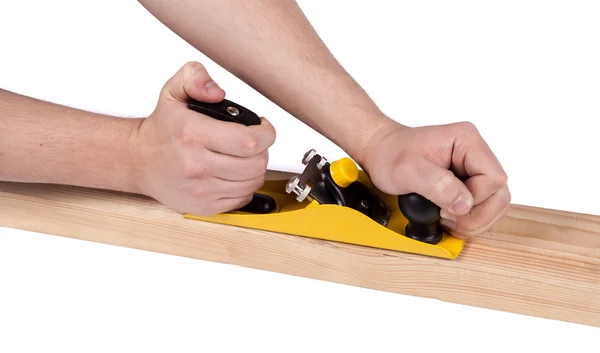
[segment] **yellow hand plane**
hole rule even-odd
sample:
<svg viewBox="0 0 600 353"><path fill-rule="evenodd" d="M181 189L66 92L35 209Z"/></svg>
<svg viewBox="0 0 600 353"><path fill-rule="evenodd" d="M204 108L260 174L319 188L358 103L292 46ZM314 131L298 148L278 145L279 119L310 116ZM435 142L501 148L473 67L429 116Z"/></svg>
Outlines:
<svg viewBox="0 0 600 353"><path fill-rule="evenodd" d="M457 258L464 245L464 241L446 233L440 225L439 207L420 195L414 193L400 196L383 193L375 187L366 173L347 157L331 162L312 149L303 156L302 163L306 166L301 174L278 180L266 180L262 188L256 192L251 202L240 209L214 215L204 216L185 213L184 218L255 229L370 247L450 259ZM189 108L217 119L249 125L261 124L256 114L240 105L227 100L217 103L205 103L192 100L188 104Z"/></svg>

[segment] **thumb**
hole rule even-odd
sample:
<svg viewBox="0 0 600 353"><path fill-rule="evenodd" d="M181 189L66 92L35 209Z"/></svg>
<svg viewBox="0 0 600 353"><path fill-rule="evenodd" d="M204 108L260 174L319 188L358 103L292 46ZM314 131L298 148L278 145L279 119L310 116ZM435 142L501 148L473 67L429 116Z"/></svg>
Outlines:
<svg viewBox="0 0 600 353"><path fill-rule="evenodd" d="M468 213L471 209L473 205L473 197L467 186L449 170L442 167L426 159L422 159L419 163L414 163L410 167L406 166L401 167L403 173L398 173L398 178L403 185L406 193L415 192L430 200L442 209L456 215L463 215Z"/></svg>
<svg viewBox="0 0 600 353"><path fill-rule="evenodd" d="M204 65L198 62L188 62L173 75L165 84L162 89L162 96L167 99L185 102L190 98L207 103L214 103L222 101L225 96L225 92L214 81L208 73Z"/></svg>

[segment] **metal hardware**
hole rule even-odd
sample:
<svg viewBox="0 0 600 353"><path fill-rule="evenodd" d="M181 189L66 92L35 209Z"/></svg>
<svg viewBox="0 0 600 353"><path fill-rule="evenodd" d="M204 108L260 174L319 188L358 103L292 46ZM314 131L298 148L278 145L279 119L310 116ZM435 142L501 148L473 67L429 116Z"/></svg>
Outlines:
<svg viewBox="0 0 600 353"><path fill-rule="evenodd" d="M229 114L233 116L238 116L240 114L240 110L237 107L233 106L228 106L226 109Z"/></svg>

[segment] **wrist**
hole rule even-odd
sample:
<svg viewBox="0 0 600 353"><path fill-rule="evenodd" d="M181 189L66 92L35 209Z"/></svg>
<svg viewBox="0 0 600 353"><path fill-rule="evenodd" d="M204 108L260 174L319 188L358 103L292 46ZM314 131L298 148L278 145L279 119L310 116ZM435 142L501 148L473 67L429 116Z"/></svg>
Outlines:
<svg viewBox="0 0 600 353"><path fill-rule="evenodd" d="M348 134L346 139L340 142L340 147L364 170L368 173L368 163L371 152L379 141L392 130L396 129L401 125L389 117L383 114L373 115L368 119L363 119L355 128L353 133Z"/></svg>
<svg viewBox="0 0 600 353"><path fill-rule="evenodd" d="M96 176L90 176L89 186L131 193L140 193L137 173L135 156L132 149L132 140L134 140L142 120L138 118L107 117L111 127L106 126L105 134L103 138L106 142L97 142L98 150L89 150L94 157L94 159L88 167L96 171ZM101 151L100 148L106 148L105 152Z"/></svg>
<svg viewBox="0 0 600 353"><path fill-rule="evenodd" d="M142 130L146 128L145 118L132 119L132 124L127 143L127 159L129 163L128 183L130 192L147 195L148 193L146 185L146 168L147 170L146 163L148 152L147 144L143 137Z"/></svg>

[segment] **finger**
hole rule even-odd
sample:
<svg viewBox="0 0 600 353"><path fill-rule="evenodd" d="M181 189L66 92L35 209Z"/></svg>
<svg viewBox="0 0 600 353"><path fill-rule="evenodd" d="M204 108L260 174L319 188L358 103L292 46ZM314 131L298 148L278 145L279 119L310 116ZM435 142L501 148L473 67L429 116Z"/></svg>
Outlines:
<svg viewBox="0 0 600 353"><path fill-rule="evenodd" d="M235 181L227 180L216 177L208 177L204 175L197 177L193 175L187 175L192 180L200 180L201 177L204 184L209 185L203 190L202 194L208 194L211 198L238 197L253 193L259 189L264 185L265 177L265 173L254 178L240 181Z"/></svg>
<svg viewBox="0 0 600 353"><path fill-rule="evenodd" d="M480 139L466 152L464 162L464 167L466 174L470 176L479 175L488 175L491 181L499 181L499 184L503 183L506 178L506 174L500 163L495 155L491 150L486 142ZM498 189L502 187L501 185Z"/></svg>
<svg viewBox="0 0 600 353"><path fill-rule="evenodd" d="M207 151L207 152L202 161L210 168L211 175L212 175L221 179L232 181L244 181L254 179L265 175L268 165L268 150L266 150L256 156L246 157L240 157Z"/></svg>
<svg viewBox="0 0 600 353"><path fill-rule="evenodd" d="M268 120L262 117L262 125L246 126L232 122L217 120L195 112L190 112L190 120L185 129L186 139L194 144L200 144L212 152L239 157L249 157L258 155L262 153L272 146L275 140L275 130Z"/></svg>
<svg viewBox="0 0 600 353"><path fill-rule="evenodd" d="M261 123L262 124L245 127L243 134L237 144L227 144L217 147L214 149L208 148L216 152L239 157L249 157L258 155L268 150L274 143L276 139L276 130L266 117L260 117Z"/></svg>
<svg viewBox="0 0 600 353"><path fill-rule="evenodd" d="M459 177L473 179L465 183L472 192L474 197L474 204L478 204L506 185L507 181L507 175L496 156L477 130L472 124L464 123L455 125L463 132L455 135L460 137L454 142L454 152L452 158L453 169Z"/></svg>
<svg viewBox="0 0 600 353"><path fill-rule="evenodd" d="M471 176L465 182L474 195L474 203L478 204L489 198L493 194L498 191L507 186L507 175L494 155L490 154L483 150L475 150L470 152L465 162L466 171Z"/></svg>
<svg viewBox="0 0 600 353"><path fill-rule="evenodd" d="M264 184L264 175L248 180L240 181L232 181L215 178L213 195L218 198L234 198L243 197L252 194L261 188Z"/></svg>
<svg viewBox="0 0 600 353"><path fill-rule="evenodd" d="M472 237L479 236L487 232L501 219L506 215L509 209L509 205L507 205L494 219L485 226L480 228L480 229L475 231L453 230L457 227L454 223L450 228L443 220L441 225L444 226L450 234L460 239L466 240Z"/></svg>
<svg viewBox="0 0 600 353"><path fill-rule="evenodd" d="M219 102L223 100L225 96L225 92L216 84L202 64L198 62L188 62L171 77L165 84L161 92L163 97L172 100L183 102L187 102L190 97L202 102L213 103Z"/></svg>
<svg viewBox="0 0 600 353"><path fill-rule="evenodd" d="M472 194L474 199L473 204L475 205L479 205L501 189L508 185L497 180L491 180L490 176L486 175L477 175L467 179L464 183L468 187Z"/></svg>
<svg viewBox="0 0 600 353"><path fill-rule="evenodd" d="M477 175L467 179L464 183L470 191L473 196L473 207L477 206L489 198L493 194L498 191L493 183L488 182L488 175ZM456 218L455 214L450 211L446 209L442 209L441 213L441 217L453 222L456 222Z"/></svg>
<svg viewBox="0 0 600 353"><path fill-rule="evenodd" d="M242 197L233 197L223 198L219 199L214 202L213 209L215 213L220 213L232 211L240 208L247 205L252 201L253 197L253 193Z"/></svg>
<svg viewBox="0 0 600 353"><path fill-rule="evenodd" d="M256 125L248 127L252 130L258 130L260 135L261 134L267 147L267 148L273 145L276 140L276 131L274 127L268 119L264 117L260 117L261 123L260 125Z"/></svg>
<svg viewBox="0 0 600 353"><path fill-rule="evenodd" d="M202 211L196 211L197 214L214 214L227 211L244 206L250 202L255 192L261 188L264 184L264 177L260 177L252 180L240 182L234 182L218 179L214 179L210 181L211 185L210 192L210 199L214 200L210 206L203 207Z"/></svg>
<svg viewBox="0 0 600 353"><path fill-rule="evenodd" d="M442 219L442 224L447 228L464 238L479 235L485 232L499 220L506 212L510 204L511 196L507 185L495 193L489 198L480 204L474 207L469 214L457 217L457 222L449 222Z"/></svg>
<svg viewBox="0 0 600 353"><path fill-rule="evenodd" d="M413 162L399 165L397 173L395 175L397 185L404 185L401 194L415 192L430 200L442 209L446 209L455 214L466 214L471 210L473 198L468 188L450 171L424 158Z"/></svg>

